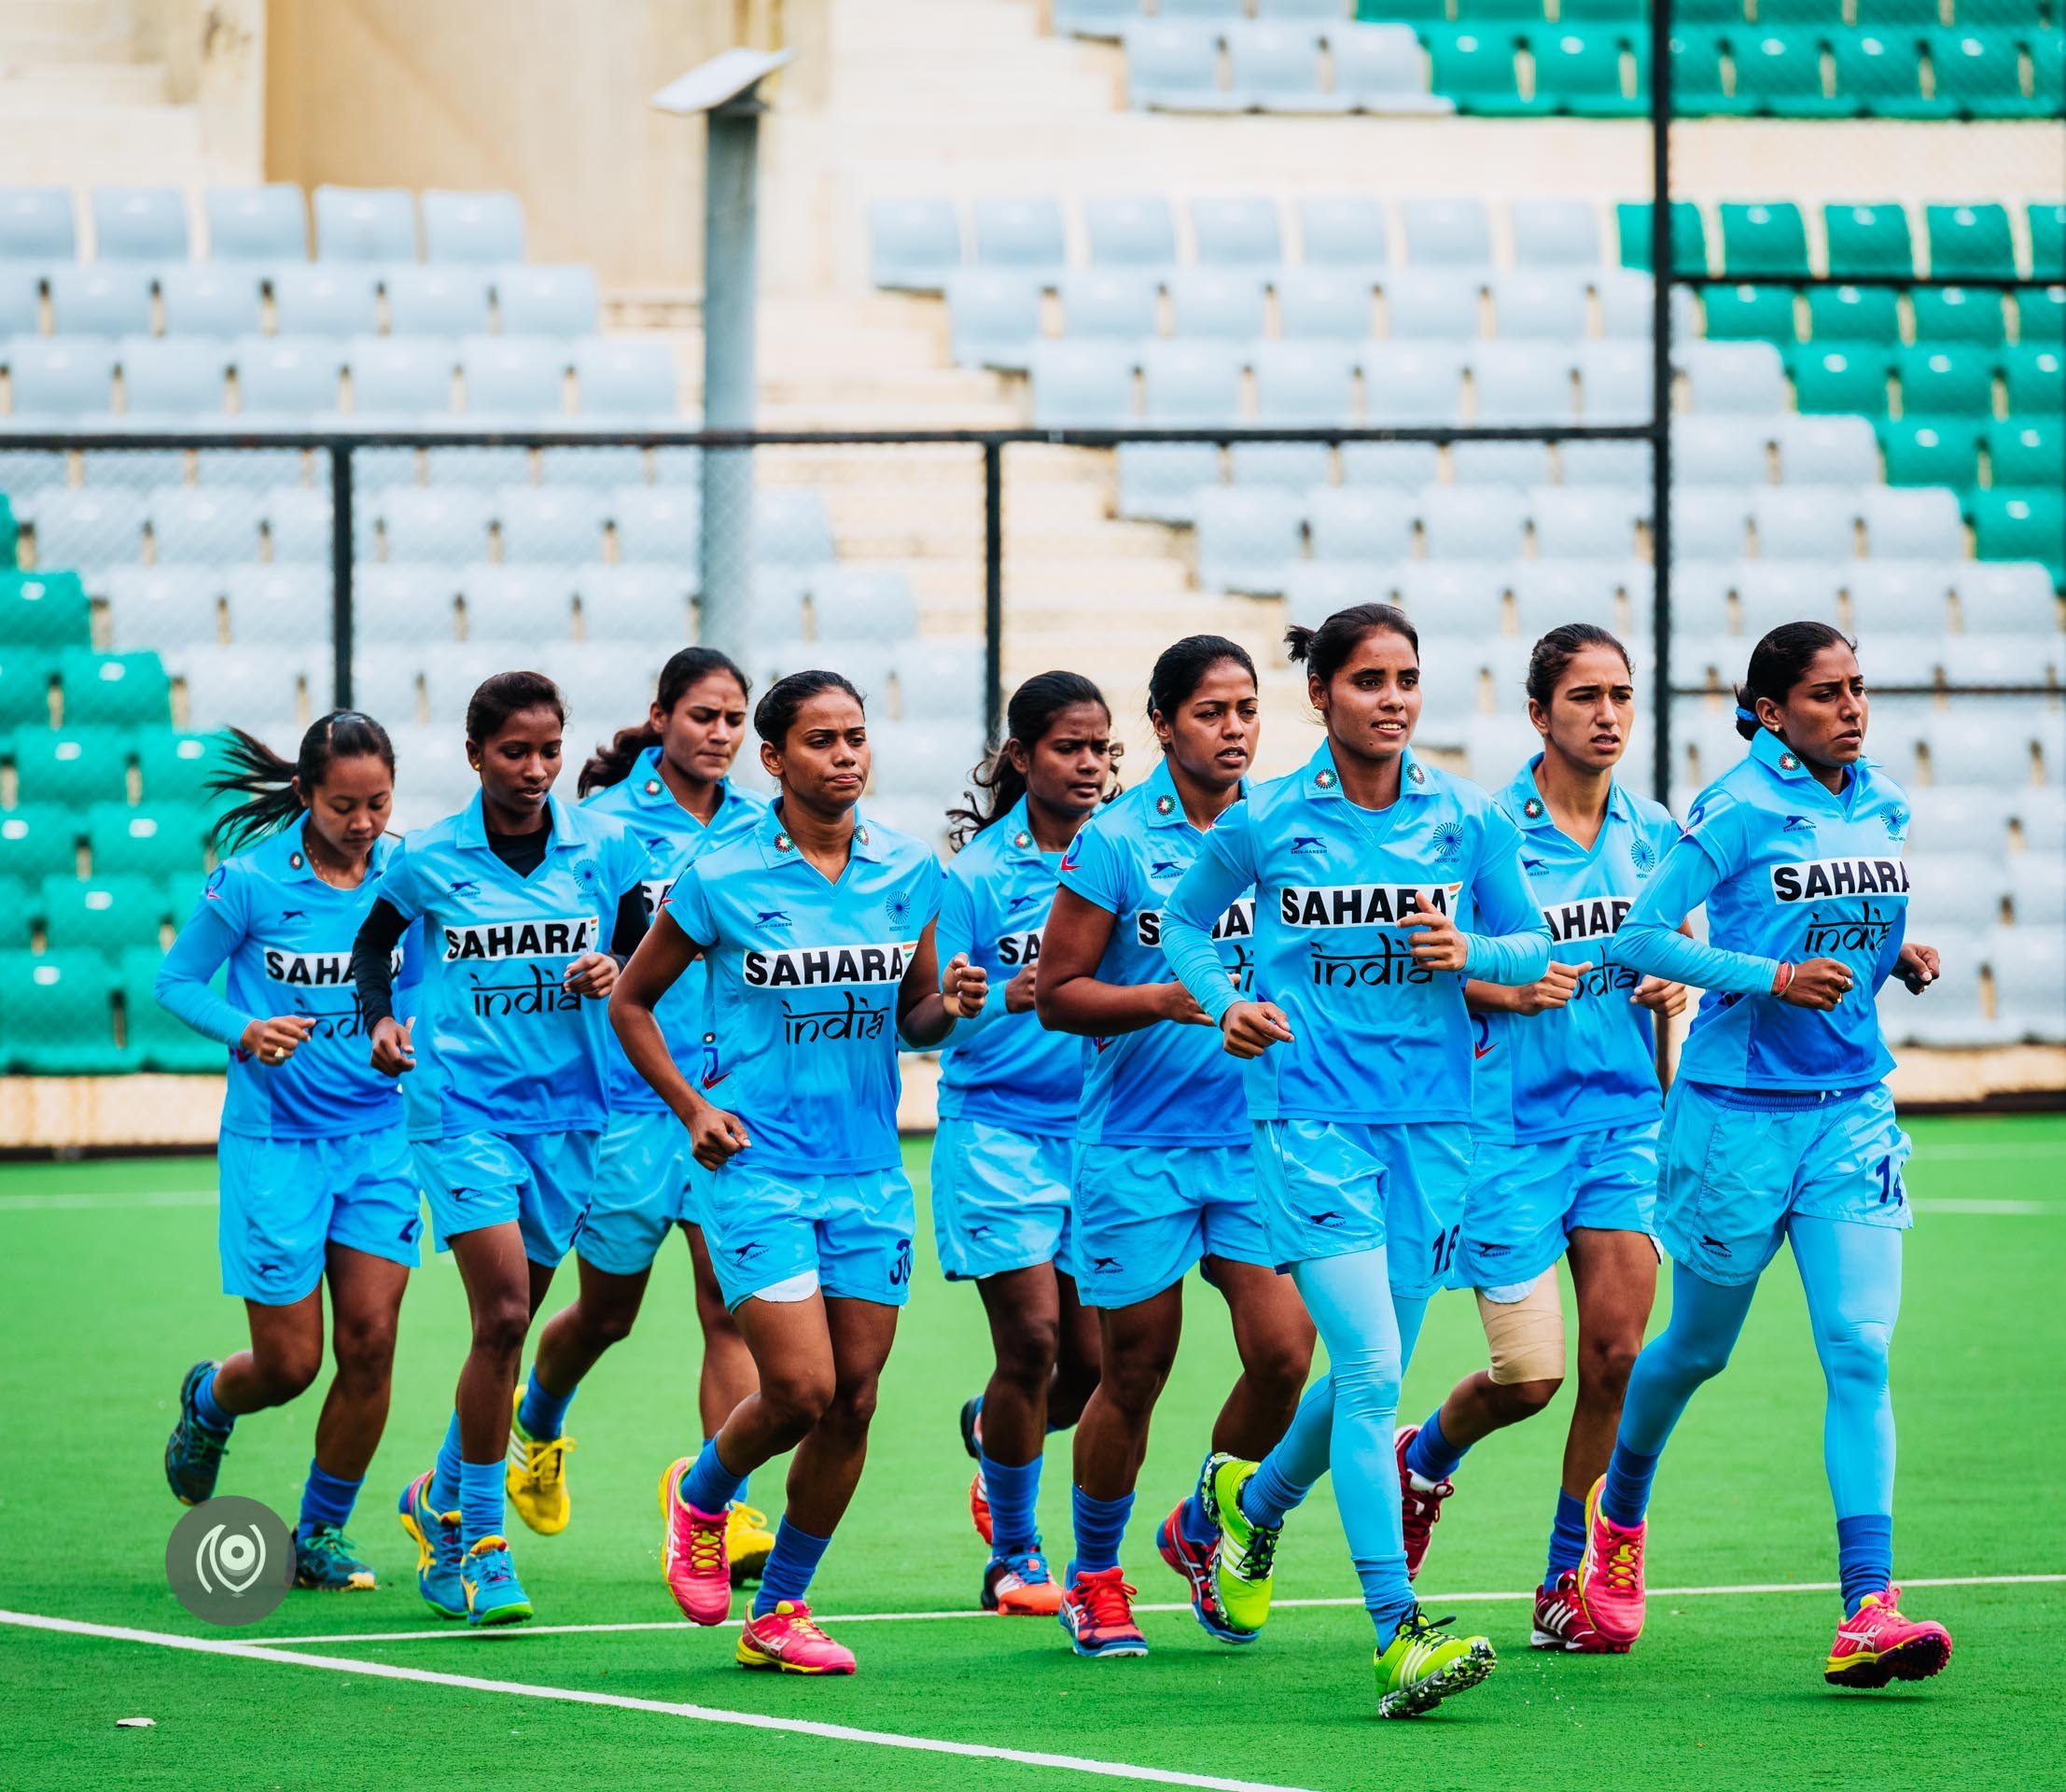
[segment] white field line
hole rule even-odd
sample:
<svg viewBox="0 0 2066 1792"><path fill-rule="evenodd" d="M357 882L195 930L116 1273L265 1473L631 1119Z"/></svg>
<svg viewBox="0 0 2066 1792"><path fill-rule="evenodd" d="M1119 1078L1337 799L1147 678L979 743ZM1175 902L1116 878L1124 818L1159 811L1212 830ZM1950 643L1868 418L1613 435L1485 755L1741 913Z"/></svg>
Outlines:
<svg viewBox="0 0 2066 1792"><path fill-rule="evenodd" d="M476 1634L467 1623L457 1621L434 1629L252 1638L249 1645L264 1649L307 1644L344 1645L444 1639ZM687 1631L705 1628L678 1619L554 1625L527 1624L498 1629L496 1638L524 1635L593 1634ZM1691 1597L1723 1597L1839 1591L1838 1582L1810 1582L1649 1589L1650 1601ZM926 1622L958 1619L997 1620L998 1614L972 1609L937 1611L813 1616L825 1626L897 1622ZM1902 1579L1903 1589L2066 1583L2066 1573ZM1533 1598L1529 1591L1468 1591L1428 1595L1421 1603L1431 1611L1453 1603L1526 1603ZM1361 1607L1361 1599L1350 1597L1277 1599L1272 1612L1304 1608ZM1182 1613L1191 1610L1187 1603L1137 1603L1136 1613ZM742 1620L734 1618L716 1628L737 1629Z"/></svg>
<svg viewBox="0 0 2066 1792"><path fill-rule="evenodd" d="M1118 1780L1205 1789L1208 1792L1296 1792L1296 1788L1267 1783L1185 1772L1048 1752L956 1742L697 1705L403 1667L388 1663L328 1657L221 1639L192 1637L1 1610L0 1624L249 1660L287 1664L349 1674L356 1679L381 1678L541 1700L645 1712L702 1722L809 1736L824 1740L976 1759L993 1760Z"/></svg>

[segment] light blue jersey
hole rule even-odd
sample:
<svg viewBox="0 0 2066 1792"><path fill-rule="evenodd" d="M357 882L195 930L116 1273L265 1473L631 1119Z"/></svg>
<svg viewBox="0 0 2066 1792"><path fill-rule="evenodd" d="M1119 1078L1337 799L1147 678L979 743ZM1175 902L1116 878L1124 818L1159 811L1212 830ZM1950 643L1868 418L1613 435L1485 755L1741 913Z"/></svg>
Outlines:
<svg viewBox="0 0 2066 1792"><path fill-rule="evenodd" d="M1158 1022L1127 1034L1086 1040L1083 1048L1084 1083L1076 1135L1086 1145L1236 1146L1248 1143L1235 1062L1225 1055L1214 1029ZM1058 868L1061 885L1117 918L1096 975L1104 984L1135 987L1170 981L1175 973L1163 954L1163 905L1211 835L1190 824L1165 760L1144 783L1104 807L1082 827ZM1255 908L1252 889L1243 883L1215 911L1209 929L1229 997L1250 988Z"/></svg>
<svg viewBox="0 0 2066 1792"><path fill-rule="evenodd" d="M418 993L411 1130L418 1138L454 1138L477 1132L523 1135L601 1129L607 1114L607 1003L567 991L564 973L584 953L609 951L619 901L646 879L642 845L616 819L550 797L551 838L543 861L529 877L521 876L493 852L479 795L456 815L408 835L386 867L378 894L404 917L425 920L426 971Z"/></svg>
<svg viewBox="0 0 2066 1792"><path fill-rule="evenodd" d="M646 749L624 779L595 792L582 805L590 811L615 817L635 837L647 857L643 885L649 919L655 916L666 893L688 862L699 854L751 833L769 806L762 796L734 789L729 779L720 782L719 805L706 825L682 806L661 776L661 748ZM701 959L679 978L654 1011L672 1057L685 1066L698 1060L708 1024L708 973ZM664 1103L637 1072L613 1037L609 1042L608 1103L612 1113L664 1113Z"/></svg>
<svg viewBox="0 0 2066 1792"><path fill-rule="evenodd" d="M1879 1030L1875 997L1898 959L1905 934L1910 880L1902 855L1910 815L1902 789L1870 760L1854 764L1842 793L1832 794L1775 734L1762 729L1743 761L1700 792L1681 835L1623 926L1619 956L1639 970L1697 985L1706 989L1679 1064L1681 1080L1736 1088L1823 1091L1858 1089L1879 1082L1893 1065ZM1824 1013L1786 1003L1769 992L1780 962L1833 958L1849 965L1856 981L1834 1011ZM1705 904L1710 943L1700 945L1675 931L1687 914Z"/></svg>
<svg viewBox="0 0 2066 1792"><path fill-rule="evenodd" d="M948 866L936 938L941 964L962 953L988 974L988 994L984 1009L960 1020L942 1055L938 1111L942 1119L970 1119L1031 1135L1067 1135L1075 1126L1083 1083L1082 1042L1068 1034L1047 1031L1031 1010L1011 1015L1005 1009L1005 987L1039 959L1041 936L1056 889L1059 855L1043 854L1031 832L1025 798L968 843Z"/></svg>
<svg viewBox="0 0 2066 1792"><path fill-rule="evenodd" d="M938 914L944 874L928 847L857 814L848 864L830 882L796 847L775 805L764 812L752 833L695 857L677 878L661 911L712 959L712 1037L681 1068L707 1099L740 1116L753 1143L730 1162L744 1169L822 1177L893 1169L900 1162L897 1134L899 987L923 933Z"/></svg>
<svg viewBox="0 0 2066 1792"><path fill-rule="evenodd" d="M396 1125L403 1112L395 1081L370 1069L366 1027L348 969L354 940L376 896L385 895L382 874L397 849L391 838L376 842L367 875L356 889L337 889L319 878L308 862L299 822L217 865L157 976L154 992L161 1004L195 1029L229 1047L228 1089L220 1129L249 1139L325 1140ZM310 1015L316 1025L285 1064L275 1067L255 1063L238 1043L251 1021L286 1015ZM213 994L208 983L227 964L227 999Z"/></svg>
<svg viewBox="0 0 2066 1792"><path fill-rule="evenodd" d="M1245 1065L1249 1115L1258 1122L1284 1119L1383 1124L1468 1121L1472 1109L1473 1023L1462 996L1466 974L1509 984L1537 980L1546 967L1552 936L1521 868L1520 833L1484 790L1403 755L1400 798L1384 811L1365 811L1345 798L1330 745L1323 744L1302 771L1261 784L1221 819L1169 902L1163 930L1173 964L1215 1021L1245 995L1211 974L1205 933L1235 891L1256 890L1254 999L1277 1003L1294 1035ZM1415 963L1403 921L1425 912L1445 912L1472 938L1466 973L1436 972Z"/></svg>
<svg viewBox="0 0 2066 1792"><path fill-rule="evenodd" d="M1536 755L1493 801L1521 831L1521 864L1551 933L1553 960L1591 965L1565 1005L1532 1016L1493 1012L1477 1015L1473 1128L1486 1141L1544 1141L1657 1121L1661 1110L1652 1015L1631 1001L1642 974L1616 957L1617 931L1679 833L1664 806L1612 784L1605 819L1592 848L1583 847L1557 826L1535 782Z"/></svg>

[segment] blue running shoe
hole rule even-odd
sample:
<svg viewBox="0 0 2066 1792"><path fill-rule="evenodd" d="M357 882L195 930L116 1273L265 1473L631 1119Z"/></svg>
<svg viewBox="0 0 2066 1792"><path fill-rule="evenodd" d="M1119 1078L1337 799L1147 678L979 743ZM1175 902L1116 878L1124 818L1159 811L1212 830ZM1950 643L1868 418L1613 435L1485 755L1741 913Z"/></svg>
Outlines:
<svg viewBox="0 0 2066 1792"><path fill-rule="evenodd" d="M337 1524L322 1524L312 1527L305 1535L298 1527L296 1537L296 1586L304 1589L339 1591L376 1589L378 1580L372 1566L356 1557L356 1547Z"/></svg>
<svg viewBox="0 0 2066 1792"><path fill-rule="evenodd" d="M1200 1627L1220 1642L1239 1645L1254 1642L1260 1632L1238 1630L1228 1621L1215 1577L1216 1545L1199 1545L1186 1533L1182 1523L1184 1505L1181 1502L1166 1519L1157 1534L1158 1550L1166 1563L1185 1580L1193 1612Z"/></svg>
<svg viewBox="0 0 2066 1792"><path fill-rule="evenodd" d="M172 1491L184 1505L196 1505L213 1495L230 1432L209 1427L201 1421L195 1403L201 1379L217 1365L205 1359L188 1370L180 1390L180 1417L168 1439L164 1459L165 1475Z"/></svg>
<svg viewBox="0 0 2066 1792"><path fill-rule="evenodd" d="M525 1621L533 1617L533 1608L516 1575L506 1539L497 1534L481 1538L467 1553L461 1572L470 1623L479 1626L498 1625Z"/></svg>
<svg viewBox="0 0 2066 1792"><path fill-rule="evenodd" d="M418 1548L417 1575L420 1595L437 1615L453 1619L468 1618L468 1608L460 1568L464 1555L458 1513L439 1514L428 1498L433 1476L427 1472L406 1485L398 1503L400 1523Z"/></svg>

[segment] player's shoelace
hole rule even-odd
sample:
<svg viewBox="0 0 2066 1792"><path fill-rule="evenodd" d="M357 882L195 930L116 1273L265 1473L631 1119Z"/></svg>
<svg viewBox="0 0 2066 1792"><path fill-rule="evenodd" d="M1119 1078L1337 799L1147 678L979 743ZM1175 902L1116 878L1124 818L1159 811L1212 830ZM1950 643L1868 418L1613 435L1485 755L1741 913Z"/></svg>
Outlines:
<svg viewBox="0 0 2066 1792"><path fill-rule="evenodd" d="M761 1531L769 1530L768 1516L764 1511L740 1502L733 1502L728 1508L728 1519L735 1520L744 1527Z"/></svg>
<svg viewBox="0 0 2066 1792"><path fill-rule="evenodd" d="M1273 1573L1275 1552L1281 1535L1281 1527L1265 1528L1257 1526L1252 1531L1241 1553L1240 1572L1243 1578L1253 1581L1267 1579Z"/></svg>
<svg viewBox="0 0 2066 1792"><path fill-rule="evenodd" d="M541 1442L519 1439L524 1453L523 1471L541 1488L551 1488L564 1480L565 1452L574 1447L574 1439L564 1436Z"/></svg>
<svg viewBox="0 0 2066 1792"><path fill-rule="evenodd" d="M230 1435L228 1431L216 1432L202 1424L198 1417L188 1414L183 1422L180 1455L188 1466L209 1470L217 1469L225 1452Z"/></svg>
<svg viewBox="0 0 2066 1792"><path fill-rule="evenodd" d="M302 1554L328 1566L343 1565L356 1571L364 1565L357 1559L356 1547L340 1526L331 1523L315 1526L300 1544Z"/></svg>
<svg viewBox="0 0 2066 1792"><path fill-rule="evenodd" d="M1622 1539L1608 1552L1600 1565L1600 1575L1613 1591L1632 1594L1636 1591L1641 1567L1642 1543L1639 1537Z"/></svg>
<svg viewBox="0 0 2066 1792"><path fill-rule="evenodd" d="M1441 1633L1457 1621L1453 1615L1432 1619L1426 1617L1417 1606L1411 1616L1402 1623L1399 1633L1403 1633L1413 1643L1424 1645L1432 1645L1449 1640Z"/></svg>
<svg viewBox="0 0 2066 1792"><path fill-rule="evenodd" d="M691 1574L697 1575L713 1575L723 1572L725 1561L724 1525L705 1523L692 1520L690 1526L688 1555Z"/></svg>
<svg viewBox="0 0 2066 1792"><path fill-rule="evenodd" d="M1093 1627L1098 1629L1130 1628L1133 1624L1131 1600L1138 1595L1138 1589L1121 1578L1093 1579L1086 1576L1079 1579L1075 1591Z"/></svg>
<svg viewBox="0 0 2066 1792"><path fill-rule="evenodd" d="M506 1540L500 1537L486 1537L478 1542L469 1553L477 1584L489 1588L497 1587L515 1581L513 1563Z"/></svg>
<svg viewBox="0 0 2066 1792"><path fill-rule="evenodd" d="M1015 1577L1019 1584L1026 1587L1051 1584L1052 1576L1041 1556L1037 1552L1029 1552L1026 1554L1006 1559L1007 1577Z"/></svg>
<svg viewBox="0 0 2066 1792"><path fill-rule="evenodd" d="M770 1617L784 1618L786 1627L776 1641L783 1649L799 1643L824 1643L831 1646L831 1640L810 1615L806 1607L783 1602ZM755 1619L756 1625L763 1620Z"/></svg>

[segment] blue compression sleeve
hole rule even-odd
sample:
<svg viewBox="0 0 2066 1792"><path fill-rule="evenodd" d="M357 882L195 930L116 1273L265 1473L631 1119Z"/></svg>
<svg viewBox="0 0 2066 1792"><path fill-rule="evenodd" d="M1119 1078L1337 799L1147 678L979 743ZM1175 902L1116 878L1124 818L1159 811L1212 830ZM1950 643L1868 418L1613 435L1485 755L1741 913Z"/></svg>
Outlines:
<svg viewBox="0 0 2066 1792"><path fill-rule="evenodd" d="M1468 932L1464 975L1501 985L1527 985L1539 980L1547 973L1552 939L1548 925L1533 895L1517 851L1503 852L1478 867L1471 890L1474 921L1485 931Z"/></svg>
<svg viewBox="0 0 2066 1792"><path fill-rule="evenodd" d="M1201 850L1165 904L1160 936L1165 958L1175 973L1217 1025L1241 998L1211 938L1212 929L1232 903L1257 881L1249 808L1244 802L1228 810L1207 835Z"/></svg>
<svg viewBox="0 0 2066 1792"><path fill-rule="evenodd" d="M1896 1436L1889 1384L1889 1352L1902 1290L1902 1234L1891 1228L1795 1215L1789 1224L1790 1239L1803 1285L1827 1388L1824 1438L1825 1466L1838 1519L1892 1514Z"/></svg>
<svg viewBox="0 0 2066 1792"><path fill-rule="evenodd" d="M212 903L203 901L183 927L162 962L154 983L153 995L160 1005L196 1031L226 1046L236 1047L255 1016L243 1014L207 987L242 938L226 916Z"/></svg>
<svg viewBox="0 0 2066 1792"><path fill-rule="evenodd" d="M1769 995L1779 969L1779 960L1727 950L1695 940L1677 931L1687 916L1703 904L1722 880L1723 872L1696 841L1682 839L1671 847L1614 938L1613 958L1641 973L1708 990L1746 995Z"/></svg>

